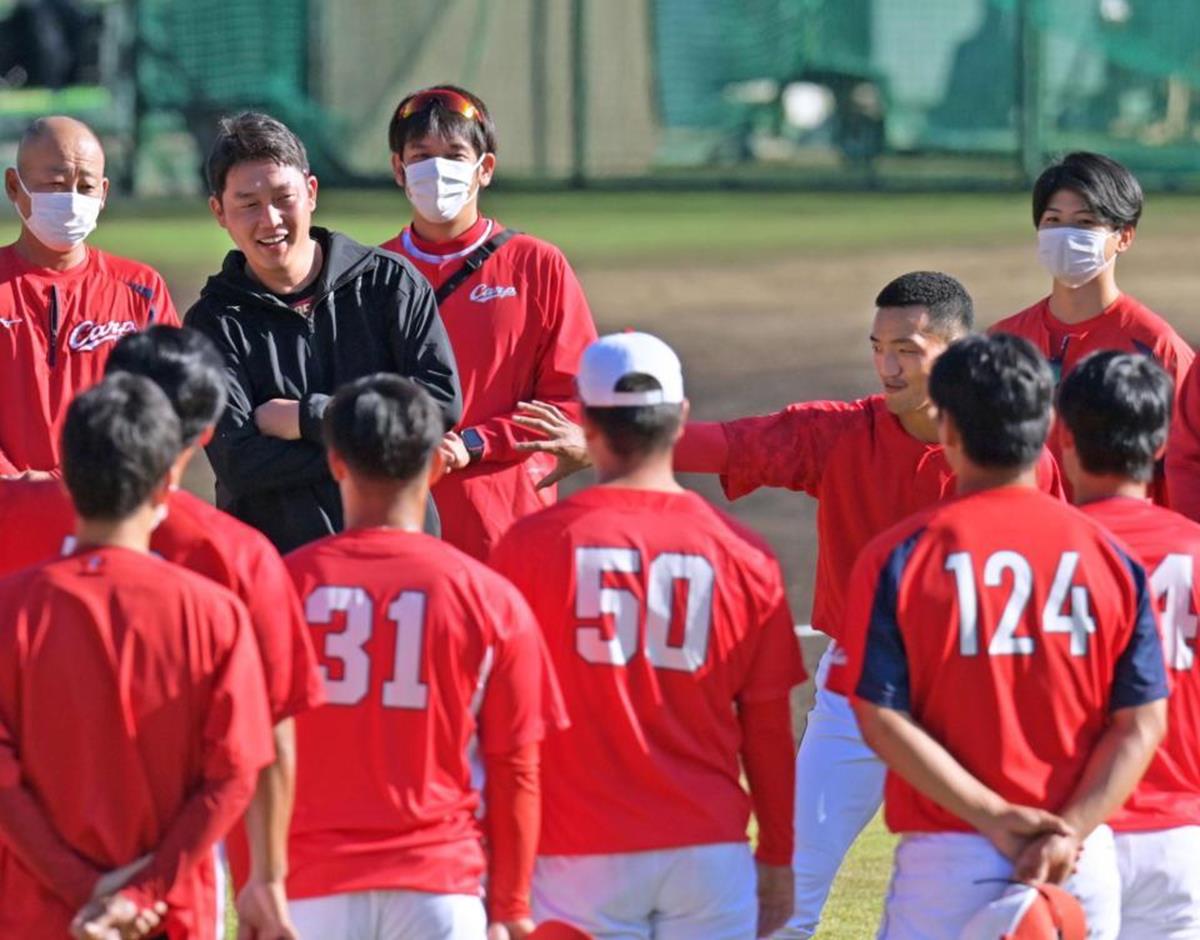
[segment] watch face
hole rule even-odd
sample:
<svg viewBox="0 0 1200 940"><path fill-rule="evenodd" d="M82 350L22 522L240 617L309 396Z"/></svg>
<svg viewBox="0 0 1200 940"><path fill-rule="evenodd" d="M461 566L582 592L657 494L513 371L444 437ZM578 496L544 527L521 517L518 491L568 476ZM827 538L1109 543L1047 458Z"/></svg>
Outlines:
<svg viewBox="0 0 1200 940"><path fill-rule="evenodd" d="M484 442L482 437L476 429L472 428L468 428L461 432L461 438L469 454L474 458L481 456L484 449Z"/></svg>

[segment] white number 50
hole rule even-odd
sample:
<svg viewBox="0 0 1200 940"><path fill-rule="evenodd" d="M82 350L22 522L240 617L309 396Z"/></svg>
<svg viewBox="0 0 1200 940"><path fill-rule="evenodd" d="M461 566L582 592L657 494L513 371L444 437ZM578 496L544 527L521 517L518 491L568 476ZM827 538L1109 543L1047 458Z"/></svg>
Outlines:
<svg viewBox="0 0 1200 940"><path fill-rule="evenodd" d="M653 559L646 573L645 655L656 668L695 673L706 661L711 628L714 578L712 564L703 556L664 552ZM638 651L640 610L636 594L625 588L604 585L605 572L639 573L643 567L640 552L626 548L580 547L576 550L575 561L577 591L575 613L583 621L601 620L606 614L612 618L612 636L606 637L603 625L579 624L576 636L576 649L587 662L624 667ZM675 588L680 581L688 586L682 634L672 643Z"/></svg>

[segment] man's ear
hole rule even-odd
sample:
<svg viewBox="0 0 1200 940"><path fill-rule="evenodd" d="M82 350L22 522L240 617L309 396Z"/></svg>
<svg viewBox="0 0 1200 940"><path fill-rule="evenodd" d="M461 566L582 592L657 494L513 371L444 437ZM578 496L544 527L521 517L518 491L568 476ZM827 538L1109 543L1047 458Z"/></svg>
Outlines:
<svg viewBox="0 0 1200 940"><path fill-rule="evenodd" d="M435 449L431 457L427 475L428 485L431 487L439 481L446 472L446 461L440 449Z"/></svg>
<svg viewBox="0 0 1200 940"><path fill-rule="evenodd" d="M218 223L223 228L227 228L223 206L220 196L210 195L208 205L213 216Z"/></svg>
<svg viewBox="0 0 1200 940"><path fill-rule="evenodd" d="M951 415L943 409L938 409L938 429L939 441L943 447L957 449L961 447L961 435Z"/></svg>
<svg viewBox="0 0 1200 940"><path fill-rule="evenodd" d="M1064 422L1057 422L1058 443L1061 452L1071 451L1075 451L1076 447L1073 435L1067 426ZM1163 449L1165 450L1165 443Z"/></svg>
<svg viewBox="0 0 1200 940"><path fill-rule="evenodd" d="M1133 243L1136 236L1136 228L1132 226L1126 226L1118 231L1118 237L1116 245L1116 252L1119 254L1129 249Z"/></svg>
<svg viewBox="0 0 1200 940"><path fill-rule="evenodd" d="M405 170L403 160L401 154L391 153L391 164L393 172L393 176L396 183L401 189L405 189Z"/></svg>
<svg viewBox="0 0 1200 940"><path fill-rule="evenodd" d="M347 464L341 456L333 448L327 448L326 455L331 474L336 482L340 482L346 478L349 472Z"/></svg>
<svg viewBox="0 0 1200 940"><path fill-rule="evenodd" d="M319 186L319 182L317 177L310 173L306 178L306 185L308 197L310 205L310 210L315 210L317 205L317 197Z"/></svg>
<svg viewBox="0 0 1200 940"><path fill-rule="evenodd" d="M102 209L106 205L110 187L110 180L105 176L102 180L102 191L101 195Z"/></svg>
<svg viewBox="0 0 1200 940"><path fill-rule="evenodd" d="M673 443L677 443L683 436L690 412L690 403L686 398L681 402L680 409L680 424L674 436Z"/></svg>
<svg viewBox="0 0 1200 940"><path fill-rule="evenodd" d="M497 162L495 154L489 152L482 157L482 161L480 165L480 188L485 188L491 184L495 171Z"/></svg>

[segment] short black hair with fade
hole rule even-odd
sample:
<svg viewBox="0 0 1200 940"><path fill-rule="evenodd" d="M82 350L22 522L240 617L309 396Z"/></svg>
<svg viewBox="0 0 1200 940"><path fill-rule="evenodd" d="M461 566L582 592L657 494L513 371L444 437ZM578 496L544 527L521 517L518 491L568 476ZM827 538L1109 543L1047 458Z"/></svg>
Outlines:
<svg viewBox="0 0 1200 940"><path fill-rule="evenodd" d="M410 140L421 139L431 135L444 140L459 138L465 139L480 156L498 151L498 141L495 125L488 109L482 99L460 86L442 83L407 95L398 103L388 127L388 143L392 153L402 155L405 144ZM470 119L435 102L403 119L399 116L402 109L413 97L435 90L445 90L461 95L476 107L476 116Z"/></svg>
<svg viewBox="0 0 1200 940"><path fill-rule="evenodd" d="M1065 189L1075 192L1084 200L1093 214L1101 221L1115 230L1137 227L1143 209L1144 199L1142 189L1137 179L1124 165L1102 154L1081 151L1068 154L1042 172L1034 185L1032 196L1033 223L1038 227L1046 209L1055 193Z"/></svg>
<svg viewBox="0 0 1200 940"><path fill-rule="evenodd" d="M77 513L87 519L120 520L133 514L162 481L183 447L180 422L164 392L148 378L115 372L75 398L68 409L61 439L63 476Z"/></svg>
<svg viewBox="0 0 1200 940"><path fill-rule="evenodd" d="M327 407L323 417L323 430L326 446L337 453L356 474L372 479L408 482L424 472L444 435L444 421L441 411L430 395L412 380L387 373L378 373L360 378L339 388Z"/></svg>
<svg viewBox="0 0 1200 940"><path fill-rule="evenodd" d="M614 453L618 456L626 459L671 449L682 422L682 405L675 403L606 407L584 407L584 413L599 430ZM621 377L614 386L614 391L621 392L655 391L663 388L658 380L652 376L640 373L632 373Z"/></svg>
<svg viewBox="0 0 1200 940"><path fill-rule="evenodd" d="M974 325L974 310L972 298L959 280L945 273L928 271L916 271L904 274L891 281L880 291L875 300L876 308L922 306L928 310L931 330L940 336L952 340L970 333Z"/></svg>
<svg viewBox="0 0 1200 940"><path fill-rule="evenodd" d="M1021 337L1003 334L993 336L973 335L952 343L934 364L929 381L929 395L940 411L952 417L962 438L965 454L976 465L989 468L1022 468L1035 464L1044 446L1051 423L1054 382L1049 364L1033 345Z"/></svg>
<svg viewBox="0 0 1200 940"><path fill-rule="evenodd" d="M261 112L244 112L235 116L223 118L219 122L217 135L206 161L206 175L211 195L218 199L222 199L229 171L238 164L259 161L269 161L283 167L295 167L307 176L311 171L305 146L290 129L277 119Z"/></svg>
<svg viewBox="0 0 1200 940"><path fill-rule="evenodd" d="M106 375L120 371L149 378L166 394L180 420L184 446L192 444L206 428L214 424L223 412L227 401L227 384L220 355L211 340L194 329L159 324L142 331L126 335L114 347L105 366Z"/></svg>
<svg viewBox="0 0 1200 940"><path fill-rule="evenodd" d="M1173 402L1173 383L1171 377L1152 359L1146 355L1102 350L1090 355L1080 362L1062 382L1058 392L1058 412L1075 441L1076 453L1084 470L1093 474L1118 476L1148 483L1153 477L1157 458L1167 441Z"/></svg>

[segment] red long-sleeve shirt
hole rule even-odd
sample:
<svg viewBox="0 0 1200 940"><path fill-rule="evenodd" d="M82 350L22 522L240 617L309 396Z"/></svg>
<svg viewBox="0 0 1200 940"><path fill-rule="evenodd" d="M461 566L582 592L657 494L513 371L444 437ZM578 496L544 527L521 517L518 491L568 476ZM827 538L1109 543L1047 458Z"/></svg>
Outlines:
<svg viewBox="0 0 1200 940"><path fill-rule="evenodd" d="M146 554L109 546L55 559L0 580L0 852L0 937L65 937L71 919L93 889L96 874L116 869L149 855L149 865L135 875L127 890L142 903L168 901L167 936L208 940L218 935L214 848L248 803L259 768L272 760L273 748L262 670L245 607L231 593L194 574Z"/></svg>
<svg viewBox="0 0 1200 940"><path fill-rule="evenodd" d="M444 477L433 490L445 540L476 558L485 559L492 546L514 521L554 501L553 487L538 492L534 485L552 469L554 460L545 455L528 455L514 449L515 442L538 438L513 422L518 402L537 399L554 403L578 421L579 407L575 397L574 378L582 351L597 335L582 287L559 249L530 235L518 234L505 244L438 307L455 353L464 401L462 428L476 428L485 444L482 460ZM480 218L475 226L453 241L433 244L422 239L409 227L381 247L407 257L436 289L459 269L465 257L505 227L492 219Z"/></svg>
<svg viewBox="0 0 1200 940"><path fill-rule="evenodd" d="M62 273L33 266L24 260L13 245L0 248L0 402L0 476L31 469L53 471L59 467L59 438L67 407L76 394L101 380L111 346L124 335L157 323L179 325L178 316L161 275L147 266L88 247L86 260Z"/></svg>

